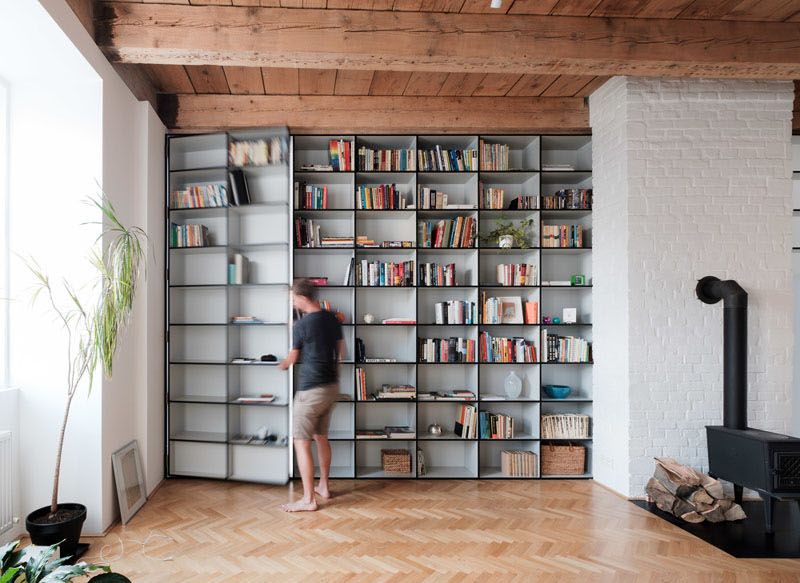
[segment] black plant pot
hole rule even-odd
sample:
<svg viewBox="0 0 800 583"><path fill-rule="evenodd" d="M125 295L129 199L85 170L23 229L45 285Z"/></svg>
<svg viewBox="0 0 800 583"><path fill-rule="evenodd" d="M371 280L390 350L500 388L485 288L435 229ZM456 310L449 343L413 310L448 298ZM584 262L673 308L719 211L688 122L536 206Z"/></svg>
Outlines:
<svg viewBox="0 0 800 583"><path fill-rule="evenodd" d="M78 545L83 525L87 515L86 507L76 503L58 504L58 510L74 511L72 518L61 522L47 523L37 523L36 520L46 516L50 513L50 506L43 507L32 512L26 517L26 527L31 539L32 544L42 546L49 546L60 543L60 556L65 557L69 556L76 557L78 549Z"/></svg>

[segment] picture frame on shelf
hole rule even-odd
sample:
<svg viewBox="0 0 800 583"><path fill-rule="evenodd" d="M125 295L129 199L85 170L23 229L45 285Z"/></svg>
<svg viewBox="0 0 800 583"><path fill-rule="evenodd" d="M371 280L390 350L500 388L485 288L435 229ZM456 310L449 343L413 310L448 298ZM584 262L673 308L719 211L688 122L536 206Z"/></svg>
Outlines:
<svg viewBox="0 0 800 583"><path fill-rule="evenodd" d="M521 298L517 296L518 297L499 297L500 308L501 324L524 324L524 316Z"/></svg>

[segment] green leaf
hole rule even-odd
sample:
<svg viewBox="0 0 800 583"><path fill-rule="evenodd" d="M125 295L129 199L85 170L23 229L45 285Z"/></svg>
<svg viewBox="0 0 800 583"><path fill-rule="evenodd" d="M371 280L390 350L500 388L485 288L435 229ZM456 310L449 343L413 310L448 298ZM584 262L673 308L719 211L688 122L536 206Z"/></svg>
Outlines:
<svg viewBox="0 0 800 583"><path fill-rule="evenodd" d="M19 540L17 540L2 546L0 546L0 569L4 569L12 565L10 559L14 550L19 544Z"/></svg>
<svg viewBox="0 0 800 583"><path fill-rule="evenodd" d="M129 579L121 574L108 572L110 573L104 573L91 578L89 582L100 583L132 583Z"/></svg>
<svg viewBox="0 0 800 583"><path fill-rule="evenodd" d="M71 581L75 577L84 576L88 575L91 571L98 570L111 570L106 566L102 566L81 562L74 565L61 565L51 571L43 578L38 583L55 583Z"/></svg>
<svg viewBox="0 0 800 583"><path fill-rule="evenodd" d="M0 583L12 583L15 579L18 573L22 572L22 568L18 567L11 567L10 569L3 571L0 575Z"/></svg>
<svg viewBox="0 0 800 583"><path fill-rule="evenodd" d="M22 550L27 556L19 561L21 565L24 561L26 583L39 583L42 577L49 571L48 564L60 542L49 547L29 546Z"/></svg>

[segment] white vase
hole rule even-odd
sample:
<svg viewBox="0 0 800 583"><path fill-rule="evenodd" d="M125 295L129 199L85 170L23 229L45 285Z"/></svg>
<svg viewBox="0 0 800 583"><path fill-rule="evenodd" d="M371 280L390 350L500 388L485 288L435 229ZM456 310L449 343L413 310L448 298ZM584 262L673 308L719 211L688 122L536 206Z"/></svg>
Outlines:
<svg viewBox="0 0 800 583"><path fill-rule="evenodd" d="M518 375L512 370L506 377L505 382L505 393L507 398L513 400L517 399L520 397L522 390L522 381Z"/></svg>
<svg viewBox="0 0 800 583"><path fill-rule="evenodd" d="M514 239L512 235L502 235L499 239L499 248L512 248L514 245Z"/></svg>

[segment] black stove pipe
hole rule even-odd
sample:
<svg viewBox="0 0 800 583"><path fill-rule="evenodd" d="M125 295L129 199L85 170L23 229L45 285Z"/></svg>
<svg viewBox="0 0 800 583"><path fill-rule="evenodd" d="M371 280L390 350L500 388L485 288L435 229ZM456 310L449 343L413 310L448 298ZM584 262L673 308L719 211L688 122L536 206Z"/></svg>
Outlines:
<svg viewBox="0 0 800 583"><path fill-rule="evenodd" d="M730 429L747 429L747 311L748 293L734 280L722 281L712 276L707 276L699 280L696 289L697 298L710 305L724 299L723 358L723 425Z"/></svg>

